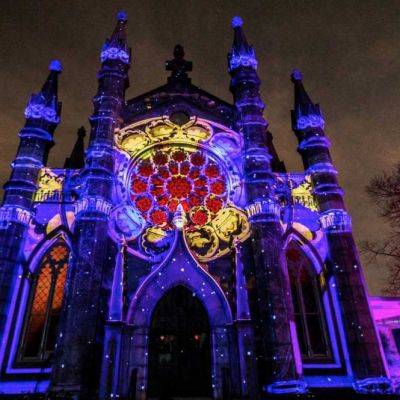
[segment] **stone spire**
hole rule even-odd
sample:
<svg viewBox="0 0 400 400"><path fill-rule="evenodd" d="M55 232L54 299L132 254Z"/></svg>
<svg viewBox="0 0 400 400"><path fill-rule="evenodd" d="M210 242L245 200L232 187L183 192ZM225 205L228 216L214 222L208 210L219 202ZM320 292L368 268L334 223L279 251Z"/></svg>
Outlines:
<svg viewBox="0 0 400 400"><path fill-rule="evenodd" d="M101 54L101 62L103 63L108 60L119 60L127 64L131 63L130 62L130 48L128 48L126 31L125 27L127 23L128 19L127 13L124 11L119 11L117 14L117 24L110 39L106 40L103 46Z"/></svg>
<svg viewBox="0 0 400 400"><path fill-rule="evenodd" d="M324 129L325 122L319 105L312 102L304 87L302 82L303 78L300 70L294 69L291 75L291 79L294 85L294 109L292 113L292 125L294 131L305 129L308 127Z"/></svg>
<svg viewBox="0 0 400 400"><path fill-rule="evenodd" d="M258 64L253 47L249 46L242 28L243 24L243 20L239 16L235 16L232 21L232 27L234 30L234 39L231 52L228 56L229 68L230 71L240 67L250 67L256 70Z"/></svg>
<svg viewBox="0 0 400 400"><path fill-rule="evenodd" d="M11 165L12 171L10 178L4 186L4 194L2 207L0 207L0 290L1 294L0 311L0 342L6 342L5 336L8 316L13 306L14 291L22 277L20 270L21 262L25 259L24 252L24 245L31 221L34 217L36 208L33 201L34 195L38 187L37 182L40 169L46 165L49 151L53 143L53 134L60 120L61 103L58 102L57 93L57 85L58 75L61 71L61 65L59 61L51 61L50 66L50 73L40 92L31 96L25 111L26 120L23 129L19 132L20 142L16 156Z"/></svg>
<svg viewBox="0 0 400 400"><path fill-rule="evenodd" d="M19 205L27 209L32 209L32 197L37 188L37 178L39 169L46 165L49 151L53 144L53 137L54 131L60 121L61 104L58 100L57 88L58 84L58 76L61 71L61 63L56 60L52 60L49 66L50 72L40 91L36 94L32 94L25 110L25 115L26 121L24 127L19 133L20 143L16 157L12 164L13 171L9 181L4 185L5 193L2 204Z"/></svg>
<svg viewBox="0 0 400 400"><path fill-rule="evenodd" d="M256 70L257 66L257 62L253 48L249 46L245 37L242 27L243 23L240 17L233 17L232 25L234 32L234 38L232 50L228 57L228 64L231 77L230 89L233 95L235 105L239 112L240 118L238 122L243 136L246 156L245 159L245 170L247 193L247 197L250 202L265 197L273 196L272 189L275 179L272 173L271 164L272 155L270 154L266 145L266 135L268 123L264 117L264 111L265 105L261 98L259 93L261 81Z"/></svg>
<svg viewBox="0 0 400 400"><path fill-rule="evenodd" d="M298 151L302 156L305 172L310 175L313 187L313 193L319 206L320 216L319 220L322 229L325 233L328 252L326 260L327 275L339 294L338 299L345 329L346 341L350 356L351 367L356 380L355 389L365 393L377 384L384 382L390 385L390 381L385 377L386 373L372 316L370 312L368 297L364 285L364 278L352 232L351 218L346 211L343 197L344 193L337 180L337 172L333 164L329 148L331 143L324 133L324 120L319 105L313 103L303 87L301 73L297 70L293 70L291 77L294 84L295 98L295 106L292 112L292 124L299 143Z"/></svg>
<svg viewBox="0 0 400 400"><path fill-rule="evenodd" d="M257 285L254 290L258 300L254 306L254 320L255 334L262 338L262 343L257 349L257 357L260 369L265 370L260 383L264 385L285 385L289 382L295 382L294 387L286 393L299 393L301 386L295 364L294 352L291 343L291 327L289 321L293 320L293 305L282 251L284 245L280 220L280 207L275 198L275 189L276 179L271 166L272 155L267 146L267 122L264 117L264 105L259 92L261 81L257 73L257 62L254 50L247 42L242 29L242 19L235 17L232 23L234 38L232 50L228 57L229 70L231 77L230 89L234 98L234 103L238 110L238 126L243 137L244 183L247 205L247 210L252 227L253 239L248 245L253 260L244 260L245 267L253 270Z"/></svg>
<svg viewBox="0 0 400 400"><path fill-rule="evenodd" d="M25 116L27 120L32 119L43 119L54 124L58 124L60 121L61 104L58 100L58 76L62 70L61 63L57 60L51 61L49 66L50 72L40 92L36 94L32 94L25 111Z"/></svg>
<svg viewBox="0 0 400 400"><path fill-rule="evenodd" d="M78 129L77 134L77 139L72 151L70 157L67 157L65 161L64 168L76 169L80 169L84 167L85 163L85 158L84 139L86 135L86 131L83 126Z"/></svg>
<svg viewBox="0 0 400 400"><path fill-rule="evenodd" d="M127 20L126 13L120 12L117 17L117 23L112 35L104 44L101 54L102 65L98 74L98 89L93 99L94 111L90 119L91 129L85 165L80 172L80 178L84 184L79 189L79 198L75 203L76 214L74 234L74 256L71 260L69 267L73 272L69 283L74 290L66 294L64 301L67 306L63 310L63 322L66 334L58 338L57 347L54 356L51 381L49 392L52 398L57 397L59 392L73 389L73 397L82 398L97 397L98 385L95 378L91 380L86 377L89 369L92 377L99 376L101 366L102 352L98 345L103 338L104 332L100 321L106 320L108 316L108 301L99 301L104 296L110 296L110 286L114 273L108 257L109 239L108 234L110 213L113 206L113 190L115 183L114 165L115 157L113 146L115 130L119 128L122 121L121 117L125 104L125 91L129 84L128 73L130 62L130 50L127 44L125 28ZM112 304L118 303L113 300Z"/></svg>

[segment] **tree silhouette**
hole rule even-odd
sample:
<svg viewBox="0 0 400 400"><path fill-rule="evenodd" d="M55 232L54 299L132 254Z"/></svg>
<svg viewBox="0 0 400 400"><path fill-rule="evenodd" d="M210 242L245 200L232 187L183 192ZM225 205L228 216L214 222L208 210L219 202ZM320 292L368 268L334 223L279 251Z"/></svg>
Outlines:
<svg viewBox="0 0 400 400"><path fill-rule="evenodd" d="M364 241L361 248L368 258L368 262L375 262L387 267L389 271L388 285L385 289L386 294L395 295L400 293L400 161L390 173L384 173L372 179L366 188L367 193L372 201L378 208L379 214L389 226L390 230L387 236L373 242L369 241Z"/></svg>

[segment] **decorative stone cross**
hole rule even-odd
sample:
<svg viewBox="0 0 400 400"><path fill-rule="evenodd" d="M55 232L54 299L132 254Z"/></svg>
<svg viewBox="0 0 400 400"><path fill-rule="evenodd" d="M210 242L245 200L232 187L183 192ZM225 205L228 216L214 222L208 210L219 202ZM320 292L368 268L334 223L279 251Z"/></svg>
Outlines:
<svg viewBox="0 0 400 400"><path fill-rule="evenodd" d="M184 55L185 55L183 46L177 44L174 49L173 56L174 54L174 59L166 61L166 71L172 71L171 78L175 80L184 80L188 78L187 72L192 71L192 62L184 60Z"/></svg>

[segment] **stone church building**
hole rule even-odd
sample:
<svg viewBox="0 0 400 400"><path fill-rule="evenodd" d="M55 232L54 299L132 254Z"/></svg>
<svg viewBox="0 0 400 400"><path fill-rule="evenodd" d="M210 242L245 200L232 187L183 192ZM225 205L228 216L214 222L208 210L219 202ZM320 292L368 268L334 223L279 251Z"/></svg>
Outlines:
<svg viewBox="0 0 400 400"><path fill-rule="evenodd" d="M260 85L255 50L247 42L239 16L232 20L234 40L228 58L232 103L228 103L191 84L192 63L185 59L183 47L177 45L166 66L169 76L166 84L134 98L125 99L131 55L126 38L127 15L120 11L113 33L103 46L88 143L85 149L85 130L80 128L75 146L62 169L46 166L62 107L57 96L57 82L62 66L57 60L50 63L50 73L41 90L31 96L25 111L26 122L19 134L20 141L0 211L0 397L15 398L19 396L80 399L169 399L174 398L251 399L320 392L376 394L394 393L400 373L400 315L397 299L369 299L341 187L330 154L330 141L324 132L325 121L320 108L306 93L300 71L293 70L294 105L290 117L305 171L288 172L274 147L259 92Z"/></svg>

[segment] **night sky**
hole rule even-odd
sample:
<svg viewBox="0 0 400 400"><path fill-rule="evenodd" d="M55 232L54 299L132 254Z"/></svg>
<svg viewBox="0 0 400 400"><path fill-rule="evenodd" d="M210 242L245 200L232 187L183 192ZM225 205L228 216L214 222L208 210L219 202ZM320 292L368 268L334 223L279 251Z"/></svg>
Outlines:
<svg viewBox="0 0 400 400"><path fill-rule="evenodd" d="M63 104L62 121L55 134L55 145L49 159L49 166L62 167L76 139L76 130L82 125L89 129L88 118L92 112L91 100L96 91L96 73L99 68L99 55L104 39L110 35L115 25L115 14L120 8L128 11L128 39L133 52L128 99L166 83L164 61L171 58L174 45L180 43L185 47L186 58L193 61L192 83L227 101L231 101L226 55L232 43L231 19L235 15L242 16L247 40L254 45L259 63L258 73L262 81L262 96L266 104L265 117L269 122L275 145L289 171L303 171L294 134L291 130L290 110L293 106L293 89L290 80L291 70L296 67L303 72L305 86L314 102L319 102L326 120L326 132L333 144L331 150L334 162L339 172L340 183L345 190L348 209L352 216L356 241L379 238L386 230L364 192L365 186L372 177L385 170L390 170L399 159L400 137L400 1L367 0L349 1L315 1L187 0L133 1L55 0L51 1L1 0L0 5L0 116L0 180L2 184L9 178L9 165L17 151L18 133L24 123L23 113L30 94L39 90L48 72L47 67L50 59L57 58L64 64L59 86L59 97ZM364 265L370 294L378 295L384 284L385 272L381 267Z"/></svg>

